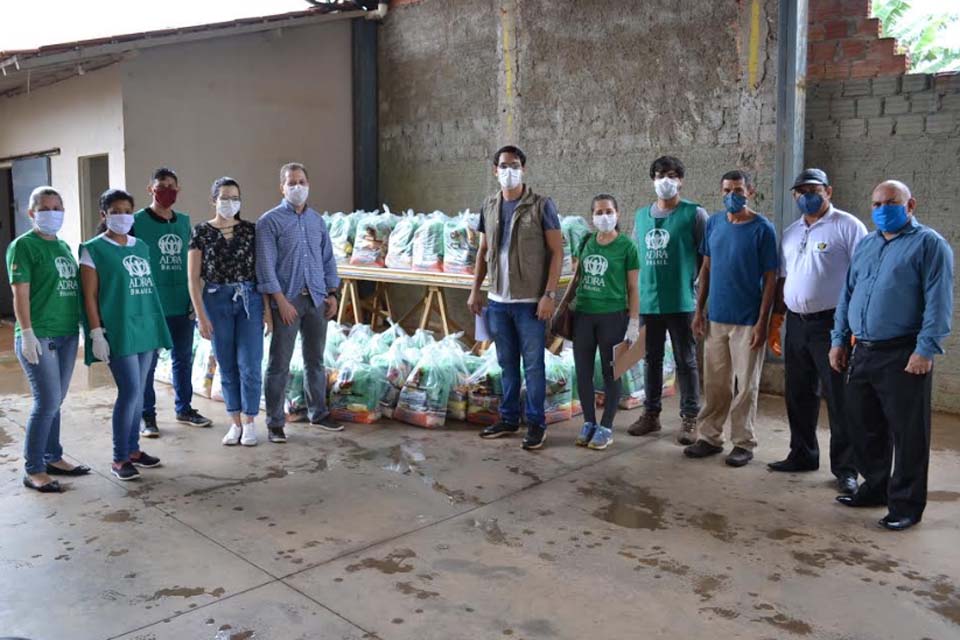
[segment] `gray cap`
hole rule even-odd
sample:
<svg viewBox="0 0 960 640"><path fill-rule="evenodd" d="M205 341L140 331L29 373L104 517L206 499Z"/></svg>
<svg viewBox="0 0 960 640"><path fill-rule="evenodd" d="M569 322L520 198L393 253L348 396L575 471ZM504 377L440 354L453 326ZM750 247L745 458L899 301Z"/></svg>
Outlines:
<svg viewBox="0 0 960 640"><path fill-rule="evenodd" d="M829 186L829 181L827 175L823 170L815 168L808 168L801 172L797 177L794 182L792 189L795 189L801 186L808 185L816 185Z"/></svg>

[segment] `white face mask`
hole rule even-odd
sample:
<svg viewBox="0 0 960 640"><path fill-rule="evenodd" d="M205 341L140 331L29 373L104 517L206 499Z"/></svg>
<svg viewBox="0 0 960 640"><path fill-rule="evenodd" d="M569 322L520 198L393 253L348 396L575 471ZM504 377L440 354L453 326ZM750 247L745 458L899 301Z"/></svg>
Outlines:
<svg viewBox="0 0 960 640"><path fill-rule="evenodd" d="M34 212L34 225L39 232L48 235L55 236L62 227L64 215L64 211L60 210L44 210Z"/></svg>
<svg viewBox="0 0 960 640"><path fill-rule="evenodd" d="M306 185L299 185L292 185L294 186L284 185L284 193L286 200L295 207L300 207L306 202L309 194L309 187Z"/></svg>
<svg viewBox="0 0 960 640"><path fill-rule="evenodd" d="M503 168L498 168L498 179L502 188L507 189L514 189L522 184L523 170L521 169Z"/></svg>
<svg viewBox="0 0 960 640"><path fill-rule="evenodd" d="M231 200L217 199L216 204L216 212L218 216L224 219L231 219L240 211L241 205L241 201Z"/></svg>
<svg viewBox="0 0 960 640"><path fill-rule="evenodd" d="M106 225L109 230L117 234L122 235L128 234L134 223L134 218L133 214L122 213L120 214L114 214L108 213L106 216Z"/></svg>
<svg viewBox="0 0 960 640"><path fill-rule="evenodd" d="M609 232L615 230L617 223L617 216L614 214L602 214L598 215L593 215L593 221L594 225L600 232Z"/></svg>
<svg viewBox="0 0 960 640"><path fill-rule="evenodd" d="M673 178L666 177L654 180L654 185L655 191L658 197L664 200L669 200L675 197L679 191L679 181Z"/></svg>

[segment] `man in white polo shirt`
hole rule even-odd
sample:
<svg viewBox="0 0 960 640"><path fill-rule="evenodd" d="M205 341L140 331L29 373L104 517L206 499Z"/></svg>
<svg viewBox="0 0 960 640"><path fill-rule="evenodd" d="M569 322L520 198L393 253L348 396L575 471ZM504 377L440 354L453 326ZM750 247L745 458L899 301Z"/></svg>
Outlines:
<svg viewBox="0 0 960 640"><path fill-rule="evenodd" d="M822 395L826 397L831 431L830 454L831 469L842 493L854 493L857 487L857 471L854 464L853 451L844 416L842 375L831 369L829 362L830 334L834 320L834 313L856 245L868 233L865 225L853 215L835 208L831 203L832 190L825 172L816 168L804 170L795 180L792 190L800 217L782 232L780 274L769 336L769 346L776 355L783 355L785 363L785 399L791 435L790 452L785 460L768 464L769 470L785 472L813 471L819 469L819 447L816 432ZM785 313L786 317L785 345L780 345L780 330Z"/></svg>

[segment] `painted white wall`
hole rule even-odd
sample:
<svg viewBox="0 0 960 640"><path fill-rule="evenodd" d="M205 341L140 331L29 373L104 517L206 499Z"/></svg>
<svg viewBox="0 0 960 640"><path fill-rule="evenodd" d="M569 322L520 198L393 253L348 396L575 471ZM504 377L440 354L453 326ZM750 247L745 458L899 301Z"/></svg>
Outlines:
<svg viewBox="0 0 960 640"><path fill-rule="evenodd" d="M148 204L146 189L152 171L159 166L171 166L180 176L181 190L175 209L189 212L194 223L210 218L209 188L214 179L226 174L240 181L243 199L242 216L252 221L279 202L279 169L285 162L298 161L307 165L311 180L311 205L319 211L349 209L353 206L353 166L350 22L337 22L262 33L149 49L123 64L123 104L127 183L139 206Z"/></svg>
<svg viewBox="0 0 960 640"><path fill-rule="evenodd" d="M63 82L10 98L0 98L0 157L22 154L59 147L62 153L51 157L52 186L62 193L67 214L61 235L76 251L81 240L78 157L108 153L111 186L123 186L125 174L123 151L124 145L120 65L113 65Z"/></svg>

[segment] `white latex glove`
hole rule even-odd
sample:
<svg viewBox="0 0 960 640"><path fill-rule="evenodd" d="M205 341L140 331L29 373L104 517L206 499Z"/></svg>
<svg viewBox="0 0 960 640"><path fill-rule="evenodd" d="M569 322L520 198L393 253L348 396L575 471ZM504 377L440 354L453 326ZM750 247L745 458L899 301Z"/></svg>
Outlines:
<svg viewBox="0 0 960 640"><path fill-rule="evenodd" d="M110 348L105 336L105 332L103 328L95 328L90 331L90 335L92 342L92 351L95 358L105 363L109 363Z"/></svg>
<svg viewBox="0 0 960 640"><path fill-rule="evenodd" d="M24 358L30 365L38 365L42 352L42 346L32 329L22 329L21 334L21 350Z"/></svg>
<svg viewBox="0 0 960 640"><path fill-rule="evenodd" d="M631 318L629 321L624 338L624 340L632 344L638 340L639 334L639 318Z"/></svg>

